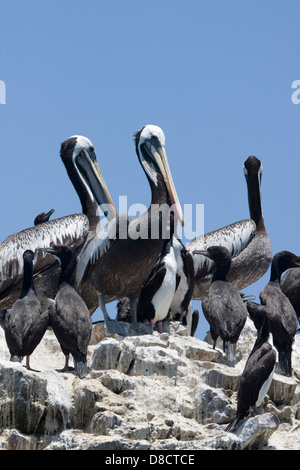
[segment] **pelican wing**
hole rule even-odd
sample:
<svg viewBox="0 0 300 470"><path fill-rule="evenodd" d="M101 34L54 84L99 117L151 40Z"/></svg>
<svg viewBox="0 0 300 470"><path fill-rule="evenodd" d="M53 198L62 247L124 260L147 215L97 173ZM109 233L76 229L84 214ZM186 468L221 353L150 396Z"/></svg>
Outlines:
<svg viewBox="0 0 300 470"><path fill-rule="evenodd" d="M83 214L76 214L52 220L24 230L18 233L8 236L0 245L0 292L3 292L10 284L14 284L15 278L21 276L23 271L23 254L25 250L30 249L35 253L34 264L34 273L38 272L46 266L55 263L53 257L42 252L35 252L37 247L48 247L57 244L69 244L77 247L81 244L88 233L89 227L88 218Z"/></svg>
<svg viewBox="0 0 300 470"><path fill-rule="evenodd" d="M76 269L76 286L78 287L83 279L89 265L92 265L107 252L115 240L120 237L120 229L124 229L124 234L127 234L127 229L129 220L126 214L124 214L110 220L107 224L99 229L94 236L93 235L86 245L84 250L78 261Z"/></svg>
<svg viewBox="0 0 300 470"><path fill-rule="evenodd" d="M214 262L205 256L200 254L194 254L194 250L205 250L211 246L223 246L227 248L233 258L239 254L249 243L254 237L256 229L256 223L251 219L246 219L229 225L217 230L198 237L185 246L187 250L192 253L194 262L195 276L198 278L202 278L210 275L214 272L215 268Z"/></svg>

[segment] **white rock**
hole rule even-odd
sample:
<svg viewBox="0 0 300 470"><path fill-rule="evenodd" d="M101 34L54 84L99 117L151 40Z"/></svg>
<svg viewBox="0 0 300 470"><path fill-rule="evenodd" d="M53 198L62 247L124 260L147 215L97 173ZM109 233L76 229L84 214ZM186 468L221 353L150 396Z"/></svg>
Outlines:
<svg viewBox="0 0 300 470"><path fill-rule="evenodd" d="M211 344L183 335L161 334L134 334L138 329L130 328L131 334L125 337L115 334L105 335L103 323L95 325L88 353L90 373L85 379L79 379L74 372L63 373L56 371L64 366L64 356L52 331L48 330L42 341L31 357L31 365L40 372L29 371L20 363L11 363L2 328L0 330L0 449L71 450L145 450L250 449L255 448L296 449L300 415L300 384L297 365L299 354L299 334L295 340L293 355L295 367L293 377L288 378L275 374L268 396L261 406L262 415L245 419L235 434L224 432L225 425L236 415L236 394L245 362L255 340L253 325L249 321L241 336L238 347L239 359L233 367L224 362L224 356L220 348L213 350Z"/></svg>

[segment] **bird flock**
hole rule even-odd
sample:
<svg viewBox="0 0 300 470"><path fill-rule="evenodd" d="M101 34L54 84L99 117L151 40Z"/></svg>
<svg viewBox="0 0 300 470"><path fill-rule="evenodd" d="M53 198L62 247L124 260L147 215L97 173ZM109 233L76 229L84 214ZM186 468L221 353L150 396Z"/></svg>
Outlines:
<svg viewBox="0 0 300 470"><path fill-rule="evenodd" d="M273 255L262 213L261 200L262 161L251 155L245 162L243 168L247 186L250 217L196 238L184 246L177 234L177 224L184 224L183 215L167 158L164 133L158 126L147 125L134 134L136 155L147 179L151 193L151 204L146 212L135 218L117 212L100 169L93 144L87 137L74 135L61 144L60 157L81 203L82 213L49 220L55 209L34 218L34 226L9 236L0 245L0 306L4 331L11 361L21 362L26 357L26 367L30 370L30 356L43 338L47 328L52 328L65 357L64 371L71 370L68 359L73 358L75 372L81 379L88 375L87 351L92 331L92 314L99 306L103 312L105 328L121 335L123 322L146 324L149 332L156 329L160 334L163 330L163 322L178 321L186 326L186 334L194 336L199 318L199 310L193 310L192 300L201 300L203 313L209 324L214 349L219 337L222 341L224 356L230 366L237 362L236 345L249 315L257 331L255 344L246 362L237 396L237 416L225 429L231 432L251 411L258 414L258 408L269 388L277 362L278 373L289 376L293 373L292 350L300 316L300 256L285 250ZM262 277L270 268L270 280L260 294L258 304L247 297L240 291ZM111 320L105 304L118 300L116 318ZM99 208L106 218L106 224L101 226ZM161 207L167 207L166 217L162 216ZM155 224L156 236L151 236Z"/></svg>

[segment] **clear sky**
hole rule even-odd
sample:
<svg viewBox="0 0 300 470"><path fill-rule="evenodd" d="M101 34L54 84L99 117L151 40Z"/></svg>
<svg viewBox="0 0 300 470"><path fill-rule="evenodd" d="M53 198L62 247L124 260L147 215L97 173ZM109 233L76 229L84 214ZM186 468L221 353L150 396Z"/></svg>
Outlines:
<svg viewBox="0 0 300 470"><path fill-rule="evenodd" d="M0 79L6 84L6 104L0 104L1 157L0 166L0 240L33 224L34 217L40 212L54 208L56 217L81 212L81 206L59 156L60 143L71 135L80 134L90 137L95 147L98 161L111 195L117 206L120 194L128 196L128 205L135 203L150 204L150 188L136 157L132 134L147 123L162 127L166 137L166 149L173 178L181 204L204 204L204 231L208 232L249 216L245 178L242 165L249 155L255 155L262 160L264 170L262 182L263 213L274 253L284 249L300 253L299 231L300 105L292 102L293 82L300 79L300 27L300 0L108 0L0 0ZM245 290L257 297L269 278L269 271L261 280ZM200 301L195 301L193 306L201 311L201 322L196 335L202 339L208 328L202 314ZM112 317L116 309L114 304L110 306Z"/></svg>

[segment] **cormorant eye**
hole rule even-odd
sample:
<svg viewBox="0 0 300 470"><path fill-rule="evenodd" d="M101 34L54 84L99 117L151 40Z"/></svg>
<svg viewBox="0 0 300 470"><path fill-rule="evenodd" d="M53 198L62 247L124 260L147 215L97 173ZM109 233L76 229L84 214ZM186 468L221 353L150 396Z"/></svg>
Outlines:
<svg viewBox="0 0 300 470"><path fill-rule="evenodd" d="M156 135L152 135L151 137L151 141L154 142L158 142L158 137Z"/></svg>
<svg viewBox="0 0 300 470"><path fill-rule="evenodd" d="M89 149L91 152L94 152L94 147L92 146L90 146Z"/></svg>

